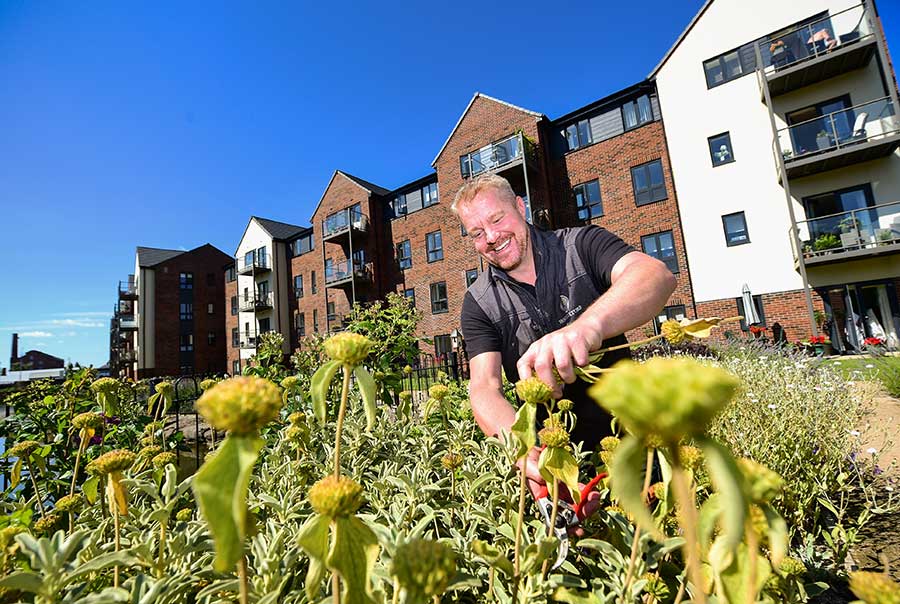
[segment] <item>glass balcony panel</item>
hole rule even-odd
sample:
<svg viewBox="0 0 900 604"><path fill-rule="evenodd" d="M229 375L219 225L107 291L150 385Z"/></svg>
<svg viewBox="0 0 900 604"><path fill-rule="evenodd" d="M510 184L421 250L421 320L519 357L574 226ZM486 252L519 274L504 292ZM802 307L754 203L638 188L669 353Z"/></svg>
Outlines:
<svg viewBox="0 0 900 604"><path fill-rule="evenodd" d="M859 250L872 250L881 246L900 245L900 202L890 202L797 222L798 235L806 257L819 257L836 252L843 252Z"/></svg>

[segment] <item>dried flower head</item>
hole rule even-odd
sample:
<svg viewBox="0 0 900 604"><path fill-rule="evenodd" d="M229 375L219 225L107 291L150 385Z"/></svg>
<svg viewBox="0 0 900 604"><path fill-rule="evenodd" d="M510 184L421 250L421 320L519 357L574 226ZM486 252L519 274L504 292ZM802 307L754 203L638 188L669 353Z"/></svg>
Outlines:
<svg viewBox="0 0 900 604"><path fill-rule="evenodd" d="M565 429L559 426L544 428L537 434L542 445L553 448L560 448L568 446L569 440L569 434Z"/></svg>
<svg viewBox="0 0 900 604"><path fill-rule="evenodd" d="M27 530L24 526L18 525L12 525L0 529L0 552L4 551L13 541L15 536L22 533L27 532Z"/></svg>
<svg viewBox="0 0 900 604"><path fill-rule="evenodd" d="M658 500L664 500L666 497L666 484L663 482L657 482L650 485L648 489L648 494L649 496Z"/></svg>
<svg viewBox="0 0 900 604"><path fill-rule="evenodd" d="M528 404L539 404L544 403L549 400L552 394L552 389L537 376L532 376L525 379L520 380L515 384L516 394Z"/></svg>
<svg viewBox="0 0 900 604"><path fill-rule="evenodd" d="M405 390L400 392L399 397L402 403L407 403L411 402L413 396L411 391Z"/></svg>
<svg viewBox="0 0 900 604"><path fill-rule="evenodd" d="M564 398L557 401L557 407L560 412L568 412L572 410L574 406L573 400L568 399Z"/></svg>
<svg viewBox="0 0 900 604"><path fill-rule="evenodd" d="M744 476L747 495L753 503L768 503L781 493L784 483L781 476L767 467L749 458L741 458L737 460L738 466Z"/></svg>
<svg viewBox="0 0 900 604"><path fill-rule="evenodd" d="M654 597L656 601L663 602L669 599L670 593L670 589L663 579L654 573L645 573L642 578L646 580L644 592Z"/></svg>
<svg viewBox="0 0 900 604"><path fill-rule="evenodd" d="M326 340L323 345L326 353L331 359L339 361L343 364L354 367L361 365L369 353L374 343L366 337L362 335L351 332L342 332Z"/></svg>
<svg viewBox="0 0 900 604"><path fill-rule="evenodd" d="M170 464L175 465L177 462L177 457L176 453L170 451L166 451L158 454L152 458L152 463L155 468L161 469Z"/></svg>
<svg viewBox="0 0 900 604"><path fill-rule="evenodd" d="M54 507L55 511L62 512L70 512L75 511L83 505L84 499L83 495L80 493L76 493L64 496L57 500Z"/></svg>
<svg viewBox="0 0 900 604"><path fill-rule="evenodd" d="M311 505L316 513L333 518L350 516L356 512L363 503L363 496L362 487L350 478L342 476L338 477L328 476L315 483L310 489L308 497Z"/></svg>
<svg viewBox="0 0 900 604"><path fill-rule="evenodd" d="M803 576L806 572L806 567L802 561L793 557L785 557L781 563L778 570L785 578L794 578Z"/></svg>
<svg viewBox="0 0 900 604"><path fill-rule="evenodd" d="M38 533L47 533L51 532L61 524L62 517L59 513L53 512L49 512L34 523L33 526L34 531Z"/></svg>
<svg viewBox="0 0 900 604"><path fill-rule="evenodd" d="M668 319L660 325L660 330L664 338L669 344L676 345L681 343L689 338L684 329L676 319Z"/></svg>
<svg viewBox="0 0 900 604"><path fill-rule="evenodd" d="M106 452L88 465L93 465L97 474L104 475L123 472L131 467L136 459L136 455L132 451L121 449Z"/></svg>
<svg viewBox="0 0 900 604"><path fill-rule="evenodd" d="M620 439L615 436L608 436L601 439L599 444L602 449L606 451L613 452L617 448L620 443Z"/></svg>
<svg viewBox="0 0 900 604"><path fill-rule="evenodd" d="M281 380L280 386L284 389L290 391L298 389L300 385L300 378L297 376L288 376Z"/></svg>
<svg viewBox="0 0 900 604"><path fill-rule="evenodd" d="M217 383L216 380L207 378L201 381L199 385L201 391L205 391L211 388Z"/></svg>
<svg viewBox="0 0 900 604"><path fill-rule="evenodd" d="M92 412L86 412L76 415L72 420L72 424L74 428L80 430L86 428L96 430L100 428L104 425L104 419L100 414Z"/></svg>
<svg viewBox="0 0 900 604"><path fill-rule="evenodd" d="M739 380L721 368L705 365L692 359L655 357L642 364L625 361L617 363L614 370L604 375L588 392L602 406L621 420L628 430L640 437L657 434L666 444L677 444L682 438L703 433L709 422L727 404L739 385Z"/></svg>
<svg viewBox="0 0 900 604"><path fill-rule="evenodd" d="M703 462L703 458L702 451L696 447L687 445L689 446L680 446L678 450L681 463L684 468L695 473L701 469Z"/></svg>
<svg viewBox="0 0 900 604"><path fill-rule="evenodd" d="M119 382L115 379L110 377L104 377L93 381L90 387L92 391L98 394L102 393L107 394L116 393L120 386Z"/></svg>
<svg viewBox="0 0 900 604"><path fill-rule="evenodd" d="M300 411L298 411L290 414L287 419L290 424L302 424L306 422L306 414Z"/></svg>
<svg viewBox="0 0 900 604"><path fill-rule="evenodd" d="M463 456L457 453L447 453L442 457L441 462L442 467L447 470L452 472L462 466L463 462Z"/></svg>
<svg viewBox="0 0 900 604"><path fill-rule="evenodd" d="M895 583L887 574L861 571L850 573L850 589L864 604L900 604L900 584Z"/></svg>
<svg viewBox="0 0 900 604"><path fill-rule="evenodd" d="M278 386L263 378L247 376L241 376L222 381L202 395L196 403L197 410L214 428L240 435L256 433L261 427L277 418L282 405L282 397Z"/></svg>
<svg viewBox="0 0 900 604"><path fill-rule="evenodd" d="M285 438L290 441L297 442L305 442L309 436L309 428L304 424L292 424L285 429Z"/></svg>
<svg viewBox="0 0 900 604"><path fill-rule="evenodd" d="M26 459L29 458L34 451L41 446L39 442L32 440L26 440L15 444L14 446L9 449L7 453L8 457L13 457Z"/></svg>
<svg viewBox="0 0 900 604"><path fill-rule="evenodd" d="M433 384L429 389L429 396L437 400L437 401L441 401L446 397L449 392L449 388L445 385L441 384Z"/></svg>
<svg viewBox="0 0 900 604"><path fill-rule="evenodd" d="M412 601L434 598L443 594L456 573L456 556L452 549L436 541L414 539L399 546L394 555L392 572L402 587L406 590Z"/></svg>
<svg viewBox="0 0 900 604"><path fill-rule="evenodd" d="M610 451L600 450L599 455L600 459L603 464L608 467L613 459L614 453Z"/></svg>
<svg viewBox="0 0 900 604"><path fill-rule="evenodd" d="M413 370L413 368L409 365L408 364L403 367L403 373L407 375L411 374Z"/></svg>
<svg viewBox="0 0 900 604"><path fill-rule="evenodd" d="M147 445L138 451L138 458L140 459L149 460L165 450L161 446L157 445Z"/></svg>
<svg viewBox="0 0 900 604"><path fill-rule="evenodd" d="M177 521L185 522L190 520L192 516L193 510L190 508L182 508L176 512L175 516Z"/></svg>

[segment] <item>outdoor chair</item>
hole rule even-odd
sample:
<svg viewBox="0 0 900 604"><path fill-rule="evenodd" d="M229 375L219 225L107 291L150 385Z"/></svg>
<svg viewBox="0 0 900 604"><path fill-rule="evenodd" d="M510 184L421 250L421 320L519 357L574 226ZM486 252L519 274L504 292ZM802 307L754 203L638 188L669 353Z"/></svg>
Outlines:
<svg viewBox="0 0 900 604"><path fill-rule="evenodd" d="M864 142L868 138L866 127L865 127L868 116L868 112L860 112L857 116L852 129L851 134L846 137L839 140L840 145Z"/></svg>

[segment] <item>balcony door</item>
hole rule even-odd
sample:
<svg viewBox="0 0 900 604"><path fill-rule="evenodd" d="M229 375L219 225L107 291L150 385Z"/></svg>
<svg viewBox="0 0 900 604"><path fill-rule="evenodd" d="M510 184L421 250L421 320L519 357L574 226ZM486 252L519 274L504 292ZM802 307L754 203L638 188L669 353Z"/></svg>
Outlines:
<svg viewBox="0 0 900 604"><path fill-rule="evenodd" d="M809 226L810 235L813 240L822 235L831 234L839 237L844 232L850 232L855 217L855 226L861 234L873 233L878 220L877 210L860 211L875 205L870 183L858 186L834 191L804 198L803 203Z"/></svg>
<svg viewBox="0 0 900 604"><path fill-rule="evenodd" d="M796 156L820 152L832 149L841 141L848 139L852 134L852 125L855 118L852 111L846 111L852 106L849 94L788 113L786 117L790 129L791 141Z"/></svg>

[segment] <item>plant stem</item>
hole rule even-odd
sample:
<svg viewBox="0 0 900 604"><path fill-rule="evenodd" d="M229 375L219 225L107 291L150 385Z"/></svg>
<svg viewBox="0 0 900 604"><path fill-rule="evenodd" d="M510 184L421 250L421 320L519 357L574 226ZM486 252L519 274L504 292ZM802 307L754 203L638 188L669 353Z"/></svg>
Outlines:
<svg viewBox="0 0 900 604"><path fill-rule="evenodd" d="M160 522L160 535L158 559L158 575L161 579L163 575L164 563L165 545L166 539L167 521Z"/></svg>
<svg viewBox="0 0 900 604"><path fill-rule="evenodd" d="M559 483L558 479L554 478L552 486L552 492L553 502L550 520L550 525L548 526L547 535L552 536L555 527L558 514L559 492ZM547 558L542 565L542 575L544 579L546 579L549 568L550 561Z"/></svg>
<svg viewBox="0 0 900 604"><path fill-rule="evenodd" d="M120 552L120 525L118 509L117 507L113 510L114 524L114 533L115 552ZM119 566L117 563L114 567L114 587L119 588Z"/></svg>
<svg viewBox="0 0 900 604"><path fill-rule="evenodd" d="M691 485L681 462L679 449L677 443L669 447L673 457L672 472L672 479L675 489L681 514L680 522L685 534L685 548L688 575L696 593L692 594L692 599L699 604L705 604L706 598L703 587L697 539L697 522L695 500Z"/></svg>
<svg viewBox="0 0 900 604"><path fill-rule="evenodd" d="M332 579L333 604L340 604L340 585L339 576L333 571Z"/></svg>
<svg viewBox="0 0 900 604"><path fill-rule="evenodd" d="M85 437L87 435L82 435L79 447L77 452L69 496L73 495L77 478L80 462L81 457L86 446L87 440Z"/></svg>
<svg viewBox="0 0 900 604"><path fill-rule="evenodd" d="M393 583L392 604L399 604L400 587L399 580L395 576Z"/></svg>
<svg viewBox="0 0 900 604"><path fill-rule="evenodd" d="M246 558L242 552L238 565L239 591L239 600L240 604L248 604L249 592Z"/></svg>
<svg viewBox="0 0 900 604"><path fill-rule="evenodd" d="M35 493L38 509L41 517L45 518L45 513L42 500L31 462L31 457L30 454L25 458L25 462L28 468L29 474Z"/></svg>
<svg viewBox="0 0 900 604"><path fill-rule="evenodd" d="M676 594L675 601L674 599L673 604L680 604L683 598L685 592L685 588L687 580L686 576L682 578L680 585L679 583L679 588Z"/></svg>
<svg viewBox="0 0 900 604"><path fill-rule="evenodd" d="M528 459L528 453L522 459L523 463L520 474L519 503L514 545L514 572L512 594L511 602L516 603L520 578L520 549L522 530L524 521L525 505L526 483L526 475Z"/></svg>
<svg viewBox="0 0 900 604"><path fill-rule="evenodd" d="M623 589L623 600L627 593L631 582L636 564L637 555L641 532L641 525L636 523L634 535L631 547L631 553ZM642 492L642 499L646 501L651 479L653 462L654 448L648 448L645 469L645 474Z"/></svg>
<svg viewBox="0 0 900 604"><path fill-rule="evenodd" d="M350 382L350 368L344 364L343 369L343 379L340 404L336 428L334 456L334 477L337 478L340 476L340 459L341 437L346 409Z"/></svg>
<svg viewBox="0 0 900 604"><path fill-rule="evenodd" d="M747 602L756 602L757 590L756 586L757 580L757 560L759 540L756 532L751 525L745 530L748 549L748 558L750 566L748 575L747 598Z"/></svg>

